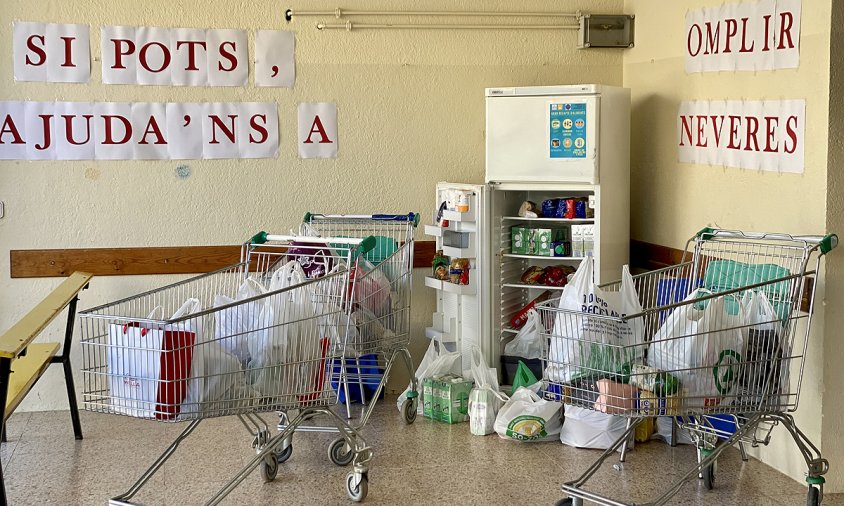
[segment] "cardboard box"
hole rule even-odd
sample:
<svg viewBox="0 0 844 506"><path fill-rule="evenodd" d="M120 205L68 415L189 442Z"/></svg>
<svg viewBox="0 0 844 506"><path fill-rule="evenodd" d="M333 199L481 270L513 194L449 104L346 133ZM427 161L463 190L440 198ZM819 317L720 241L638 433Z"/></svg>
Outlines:
<svg viewBox="0 0 844 506"><path fill-rule="evenodd" d="M553 243L565 241L566 239L565 229L559 228L533 228L530 233L531 235L529 243L529 254L539 256L554 256Z"/></svg>
<svg viewBox="0 0 844 506"><path fill-rule="evenodd" d="M473 386L473 381L458 377L449 375L441 377L427 378L423 380L423 416L436 420L451 424L468 421L468 403L469 395Z"/></svg>
<svg viewBox="0 0 844 506"><path fill-rule="evenodd" d="M440 386L441 402L440 421L451 424L469 421L468 410L468 403L469 395L473 387L473 381L461 378L450 378L445 380L441 381Z"/></svg>
<svg viewBox="0 0 844 506"><path fill-rule="evenodd" d="M423 409L423 417L429 418L433 418L434 391L433 387L435 381L431 378L424 378L423 381L422 397Z"/></svg>
<svg viewBox="0 0 844 506"><path fill-rule="evenodd" d="M639 396L639 404L638 413L644 416L675 416L680 414L682 403L682 396L679 394L664 396L659 396L652 392L645 390L641 390Z"/></svg>
<svg viewBox="0 0 844 506"><path fill-rule="evenodd" d="M528 251L530 239L530 229L523 226L513 226L511 229L511 253L516 254L528 254Z"/></svg>

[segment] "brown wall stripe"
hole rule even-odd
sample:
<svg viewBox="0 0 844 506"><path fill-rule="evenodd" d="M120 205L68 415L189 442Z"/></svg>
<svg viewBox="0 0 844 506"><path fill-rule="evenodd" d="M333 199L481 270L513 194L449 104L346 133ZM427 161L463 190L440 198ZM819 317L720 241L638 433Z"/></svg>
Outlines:
<svg viewBox="0 0 844 506"><path fill-rule="evenodd" d="M76 271L88 272L97 276L126 275L192 274L209 272L240 262L241 245L236 246L200 246L76 249L26 250L11 250L10 255L10 274L12 278L55 277L64 277ZM415 246L414 267L429 267L433 258L435 245L434 241L416 241Z"/></svg>
<svg viewBox="0 0 844 506"><path fill-rule="evenodd" d="M209 272L240 262L241 245L231 246L201 246L76 249L28 250L10 250L10 274L12 278L65 277L76 271L90 272L96 276L129 275L195 274ZM631 267L642 270L652 270L680 263L683 256L682 250L631 239L630 254ZM435 251L435 241L415 241L414 268L430 268ZM808 285L802 303L802 311L808 311Z"/></svg>

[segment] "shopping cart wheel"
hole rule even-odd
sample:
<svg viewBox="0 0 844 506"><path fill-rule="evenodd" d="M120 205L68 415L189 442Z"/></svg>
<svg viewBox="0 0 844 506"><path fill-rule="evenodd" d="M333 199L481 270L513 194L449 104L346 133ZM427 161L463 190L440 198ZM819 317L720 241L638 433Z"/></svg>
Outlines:
<svg viewBox="0 0 844 506"><path fill-rule="evenodd" d="M291 457L293 449L292 442L285 448L276 450L275 454L279 464L283 463Z"/></svg>
<svg viewBox="0 0 844 506"><path fill-rule="evenodd" d="M279 464L278 458L275 452L269 452L261 463L261 475L265 483L266 482L271 482L276 478L278 470Z"/></svg>
<svg viewBox="0 0 844 506"><path fill-rule="evenodd" d="M346 466L350 464L354 458L354 451L350 448L346 448L346 440L343 438L338 438L329 445L328 454L331 461L338 466Z"/></svg>
<svg viewBox="0 0 844 506"><path fill-rule="evenodd" d="M403 403L402 410L406 424L413 424L417 416L418 403L418 399L419 398L415 397L411 399L406 399Z"/></svg>
<svg viewBox="0 0 844 506"><path fill-rule="evenodd" d="M819 506L820 502L819 493L819 489L811 485L808 490L807 501L807 506Z"/></svg>
<svg viewBox="0 0 844 506"><path fill-rule="evenodd" d="M352 472L347 475L346 486L347 493L351 500L355 502L360 502L367 496L368 490L368 476L365 472L360 475L360 482L355 486L356 478L355 473Z"/></svg>
<svg viewBox="0 0 844 506"><path fill-rule="evenodd" d="M714 488L715 476L715 462L707 466L703 470L703 478L704 484L708 490L712 490Z"/></svg>

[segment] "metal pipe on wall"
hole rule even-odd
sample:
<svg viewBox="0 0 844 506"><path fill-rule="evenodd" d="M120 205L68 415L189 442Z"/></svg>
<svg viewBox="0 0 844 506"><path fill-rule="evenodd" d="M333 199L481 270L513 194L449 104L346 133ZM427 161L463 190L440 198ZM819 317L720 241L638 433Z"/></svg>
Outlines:
<svg viewBox="0 0 844 506"><path fill-rule="evenodd" d="M332 11L295 11L288 9L285 13L285 17L287 21L291 21L293 16L333 16L340 20L341 17L362 16L431 16L454 17L519 17L580 18L581 12L571 13L547 12L507 12L485 11L364 11L344 10L337 8Z"/></svg>
<svg viewBox="0 0 844 506"><path fill-rule="evenodd" d="M355 29L509 29L532 30L578 30L579 25L505 25L445 24L406 24L384 23L379 24L363 23L354 23L348 21L345 23L317 23L317 30L338 29L344 29L348 31Z"/></svg>

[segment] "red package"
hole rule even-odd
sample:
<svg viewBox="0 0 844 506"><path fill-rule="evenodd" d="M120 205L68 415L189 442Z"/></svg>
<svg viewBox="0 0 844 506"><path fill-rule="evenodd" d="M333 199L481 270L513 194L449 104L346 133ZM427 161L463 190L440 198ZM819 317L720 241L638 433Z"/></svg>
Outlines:
<svg viewBox="0 0 844 506"><path fill-rule="evenodd" d="M566 285L567 281L566 273L561 267L553 266L547 266L543 272L543 284L547 286L561 287Z"/></svg>
<svg viewBox="0 0 844 506"><path fill-rule="evenodd" d="M566 206L565 219L575 219L576 215L576 204L578 199L566 199Z"/></svg>
<svg viewBox="0 0 844 506"><path fill-rule="evenodd" d="M519 329L527 322L527 314L530 309L534 308L537 304L546 300L551 297L551 291L546 290L518 312L510 321L512 328Z"/></svg>

